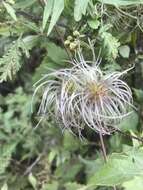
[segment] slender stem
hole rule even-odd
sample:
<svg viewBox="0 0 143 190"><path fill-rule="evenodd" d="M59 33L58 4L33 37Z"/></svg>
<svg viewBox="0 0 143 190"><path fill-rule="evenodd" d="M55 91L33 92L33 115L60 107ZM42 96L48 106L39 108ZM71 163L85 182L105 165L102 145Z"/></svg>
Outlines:
<svg viewBox="0 0 143 190"><path fill-rule="evenodd" d="M138 140L138 141L143 143L143 138L141 138L128 134L125 133L117 129L116 130L116 131L124 136L132 138Z"/></svg>
<svg viewBox="0 0 143 190"><path fill-rule="evenodd" d="M103 156L105 162L107 162L107 159L106 148L105 148L103 136L101 131L100 130L99 134L101 145Z"/></svg>
<svg viewBox="0 0 143 190"><path fill-rule="evenodd" d="M101 145L103 156L105 162L106 164L108 160L107 159L106 147L105 146L103 136L101 131L100 130L99 134ZM113 190L117 190L115 185L114 187L113 185Z"/></svg>
<svg viewBox="0 0 143 190"><path fill-rule="evenodd" d="M39 162L42 156L42 154L40 154L34 162L28 167L24 173L24 176L30 173L35 165Z"/></svg>

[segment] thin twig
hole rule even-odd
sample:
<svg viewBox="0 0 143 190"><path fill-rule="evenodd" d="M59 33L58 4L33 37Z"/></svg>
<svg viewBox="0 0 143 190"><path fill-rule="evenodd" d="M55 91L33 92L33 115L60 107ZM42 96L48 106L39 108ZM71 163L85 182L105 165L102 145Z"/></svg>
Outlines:
<svg viewBox="0 0 143 190"><path fill-rule="evenodd" d="M16 13L18 15L20 15L26 18L31 20L32 21L37 22L42 21L42 17L41 16L37 16L22 10L17 10Z"/></svg>
<svg viewBox="0 0 143 190"><path fill-rule="evenodd" d="M64 43L64 40L57 27L56 25L54 28L56 32L60 38L61 41L65 49L68 56L71 61L73 61L71 54L67 48Z"/></svg>
<svg viewBox="0 0 143 190"><path fill-rule="evenodd" d="M141 138L128 134L127 134L123 132L118 129L116 129L116 133L117 132L123 135L124 136L126 136L137 140L143 143L143 138Z"/></svg>
<svg viewBox="0 0 143 190"><path fill-rule="evenodd" d="M28 167L24 173L24 176L30 173L35 165L39 162L42 156L42 154L40 154L32 164Z"/></svg>

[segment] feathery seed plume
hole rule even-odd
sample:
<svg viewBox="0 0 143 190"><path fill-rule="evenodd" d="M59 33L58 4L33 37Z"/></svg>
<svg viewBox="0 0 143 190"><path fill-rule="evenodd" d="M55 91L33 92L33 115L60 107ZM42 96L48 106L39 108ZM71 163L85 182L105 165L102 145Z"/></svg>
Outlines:
<svg viewBox="0 0 143 190"><path fill-rule="evenodd" d="M67 129L74 133L78 132L79 136L82 136L82 131L86 126L90 128L99 133L106 134L110 134L115 126L119 124L123 118L127 116L131 113L130 109L133 105L132 93L128 85L124 81L119 78L128 71L120 72L114 72L110 74L103 73L100 68L98 62L91 66L84 59L82 54L78 52L78 60L77 58L73 61L73 65L71 68L67 68L54 71L46 75L35 84L36 88L33 97L40 89L44 88L44 91L38 113L44 115L45 118L47 115L54 116L60 123L63 129Z"/></svg>

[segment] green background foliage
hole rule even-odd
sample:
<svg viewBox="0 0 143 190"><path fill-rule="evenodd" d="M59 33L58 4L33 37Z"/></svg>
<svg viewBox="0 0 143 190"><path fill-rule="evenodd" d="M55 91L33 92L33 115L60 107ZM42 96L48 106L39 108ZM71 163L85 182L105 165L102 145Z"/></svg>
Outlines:
<svg viewBox="0 0 143 190"><path fill-rule="evenodd" d="M143 189L143 148L142 144L143 110L143 30L143 1L131 0L34 0L2 0L0 3L0 190L111 190L115 185L117 190L128 190ZM102 58L100 65L105 72L121 71L134 66L124 79L130 86L132 90L134 99L134 104L137 109L117 126L122 132L115 132L109 136L104 136L105 145L107 150L108 163L104 163L99 136L94 132L88 129L82 133L85 138L82 142L78 137L74 136L67 131L62 132L56 122L50 118L44 119L41 123L39 117L36 113L42 94L38 94L33 103L33 113L31 109L32 95L34 90L33 84L52 69L66 68L71 66L70 61L74 56L80 42L84 55L87 60L92 60L92 56L89 44L89 40L93 44L96 57Z"/></svg>

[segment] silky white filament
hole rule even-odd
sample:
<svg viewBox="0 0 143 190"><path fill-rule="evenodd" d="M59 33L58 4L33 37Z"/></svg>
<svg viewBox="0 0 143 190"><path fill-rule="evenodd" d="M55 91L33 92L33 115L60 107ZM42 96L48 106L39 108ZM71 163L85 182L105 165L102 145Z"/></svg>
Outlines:
<svg viewBox="0 0 143 190"><path fill-rule="evenodd" d="M94 63L93 66L87 64L83 57L83 56L80 52L78 55L79 58L74 60L72 68L61 69L50 73L46 75L35 84L35 91L33 97L40 90L44 89L38 113L46 117L52 114L62 125L63 129L68 129L74 133L78 133L80 137L81 131L87 126L94 130L103 134L110 134L114 126L115 126L121 122L121 120L131 113L130 109L133 105L132 93L129 87L125 82L119 78L128 71L120 72L115 72L108 74L103 73L99 66L98 62Z"/></svg>

